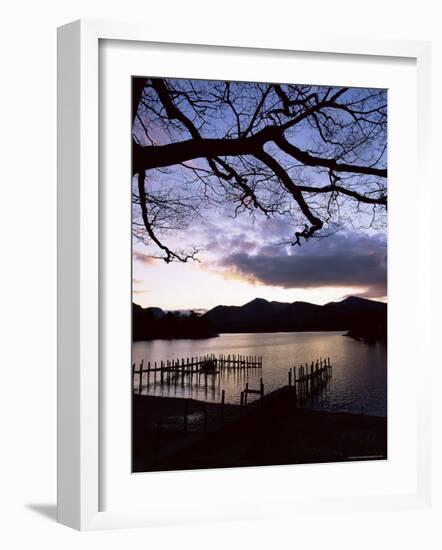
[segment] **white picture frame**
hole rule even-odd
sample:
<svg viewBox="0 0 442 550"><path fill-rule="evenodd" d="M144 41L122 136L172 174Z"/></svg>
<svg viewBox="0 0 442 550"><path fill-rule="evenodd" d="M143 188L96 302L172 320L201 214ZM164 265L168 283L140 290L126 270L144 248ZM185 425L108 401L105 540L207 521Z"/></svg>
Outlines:
<svg viewBox="0 0 442 550"><path fill-rule="evenodd" d="M240 49L249 48L359 56L377 56L383 58L408 58L416 61L417 73L418 150L417 156L421 192L427 196L423 203L431 203L431 185L428 165L430 104L429 92L431 44L424 42L362 39L338 36L313 38L300 35L279 38L270 44L257 33L253 40L225 34L210 38L201 35L189 37L185 31L168 33L155 27L115 22L77 21L60 28L58 32L58 377L58 521L73 528L84 530L174 523L178 520L173 514L166 516L160 509L156 515L146 508L126 509L123 504L117 509L103 511L100 504L101 463L100 402L100 269L101 263L99 214L100 210L99 165L100 146L99 131L99 49L101 40L227 47ZM355 507L364 510L428 506L431 499L431 435L429 429L430 405L423 388L430 383L430 361L423 361L421 376L416 386L417 408L417 483L415 491L373 495L357 498L315 499L303 502L301 508L305 511L312 506L325 509L331 506L344 512ZM421 265L420 278L419 312L428 321L421 324L430 359L431 355L431 329L429 325L431 302L429 275L431 261L428 246L419 251ZM219 510L209 511L204 503L193 503L196 511L200 507L201 515L183 516L183 521L219 519ZM425 232L431 223L428 211L419 210L419 231ZM260 517L266 513L265 504L261 503L255 507L251 505L245 517ZM279 506L274 501L267 503L267 511L274 515ZM289 511L296 505L285 500L284 505ZM222 519L235 517L234 511Z"/></svg>

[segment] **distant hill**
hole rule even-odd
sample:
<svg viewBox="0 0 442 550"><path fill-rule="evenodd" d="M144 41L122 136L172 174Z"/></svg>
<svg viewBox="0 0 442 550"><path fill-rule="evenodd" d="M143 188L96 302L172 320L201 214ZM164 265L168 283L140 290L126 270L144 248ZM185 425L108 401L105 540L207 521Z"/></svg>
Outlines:
<svg viewBox="0 0 442 550"><path fill-rule="evenodd" d="M339 302L329 302L326 306L330 308L334 307L337 308L345 308L349 310L353 309L363 311L361 310L370 311L386 311L386 304L383 302L376 301L354 296L350 296Z"/></svg>
<svg viewBox="0 0 442 550"><path fill-rule="evenodd" d="M200 313L192 311L165 311L160 308L156 307L143 308L137 304L132 303L132 337L134 341L156 339L193 338L209 338L217 335L212 328L208 320L203 318Z"/></svg>
<svg viewBox="0 0 442 550"><path fill-rule="evenodd" d="M164 338L211 338L221 333L322 331L337 330L348 331L348 335L358 339L371 340L386 339L387 323L387 303L351 296L339 302L331 302L322 306L303 302L283 303L257 298L241 306L232 306L218 305L204 314L194 311L166 311L155 307L145 308L133 303L133 340L141 340Z"/></svg>
<svg viewBox="0 0 442 550"><path fill-rule="evenodd" d="M272 319L286 308L288 304L277 302L269 302L264 299L258 298L242 306L228 306L220 305L208 311L204 316L211 322L212 326L221 328L220 332L245 332L242 327L247 325L248 329L246 332L254 332L264 321Z"/></svg>
<svg viewBox="0 0 442 550"><path fill-rule="evenodd" d="M381 302L355 297L350 297L338 302L331 302L323 306L302 302L287 303L277 302L272 302L262 299L256 299L242 306L218 306L209 311L203 316L209 320L211 325L216 332L258 332L344 330L349 331L354 337L381 337L386 333L387 311L387 305Z"/></svg>

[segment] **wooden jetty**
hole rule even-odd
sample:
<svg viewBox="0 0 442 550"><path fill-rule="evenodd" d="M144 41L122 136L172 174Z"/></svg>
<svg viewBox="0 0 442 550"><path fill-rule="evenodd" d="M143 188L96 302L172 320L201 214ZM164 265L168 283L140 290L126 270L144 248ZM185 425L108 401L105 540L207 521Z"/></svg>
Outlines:
<svg viewBox="0 0 442 550"><path fill-rule="evenodd" d="M264 386L263 379L261 376L260 381L259 389L253 389L249 388L249 383L247 382L244 390L241 392L240 397L240 406L242 407L247 405L248 401L248 395L258 395L260 399L261 404L262 404L264 397Z"/></svg>
<svg viewBox="0 0 442 550"><path fill-rule="evenodd" d="M202 376L207 387L209 376L219 374L229 370L238 371L245 371L258 369L262 369L262 357L253 355L239 355L233 354L216 356L213 354L203 356L183 358L156 362L148 362L145 364L143 359L137 369L135 362L132 366L132 385L134 390L141 394L143 386L149 387L151 383L172 384L178 384L180 381L183 386L186 380L193 383L195 377L197 383L199 383ZM213 368L207 369L209 363Z"/></svg>
<svg viewBox="0 0 442 550"><path fill-rule="evenodd" d="M132 364L132 383L134 392L141 394L144 386L148 390L151 383L165 385L174 385L187 383L208 386L214 387L216 378L218 375L218 386L220 382L219 375L228 370L240 371L247 371L251 369L262 369L262 357L249 355L218 355L211 354L203 356L177 359L144 364L144 359L136 370L136 364ZM332 375L332 365L329 357L319 359L303 365L291 367L288 371L288 387L292 389L299 405L327 385ZM244 389L240 394L240 400L239 404L241 408L248 405L248 396L258 394L261 405L264 398L264 385L263 380L261 376L259 387L254 389L249 387L249 382L247 381ZM225 389L221 393L223 406L225 403ZM206 369L209 363L211 369Z"/></svg>
<svg viewBox="0 0 442 550"><path fill-rule="evenodd" d="M167 414L155 419L151 428L153 456L152 460L155 467L159 464L160 459L170 455L178 449L183 449L190 443L214 433L226 426L236 422L241 423L256 414L257 408L263 412L282 399L292 403L294 409L308 407L310 397L326 387L332 375L332 367L330 358L321 358L310 363L291 367L287 373L288 383L265 395L264 377L259 377L259 384L251 388L246 377L244 389L239 393L239 403L226 403L226 389L220 389L218 401L208 402L185 397L171 400L176 403L172 414L168 415L173 418L171 426ZM194 377L205 376L198 367L205 361L218 359L210 356L158 363L159 365L141 362L138 370L132 367L134 394L141 394L143 383L148 383L149 376L162 375L164 380L174 384L184 376ZM241 357L232 356L228 367L237 369L246 368ZM262 366L262 361L248 360L245 364L257 363ZM176 441L170 441L170 432L176 433ZM141 403L143 396L136 395L137 403ZM218 375L222 368L217 362ZM250 396L256 397L249 401Z"/></svg>
<svg viewBox="0 0 442 550"><path fill-rule="evenodd" d="M326 360L321 358L315 362L313 361L309 366L307 363L298 367L295 366L289 369L288 374L288 386L292 388L296 396L300 399L307 399L326 385L332 375L332 367L329 356Z"/></svg>

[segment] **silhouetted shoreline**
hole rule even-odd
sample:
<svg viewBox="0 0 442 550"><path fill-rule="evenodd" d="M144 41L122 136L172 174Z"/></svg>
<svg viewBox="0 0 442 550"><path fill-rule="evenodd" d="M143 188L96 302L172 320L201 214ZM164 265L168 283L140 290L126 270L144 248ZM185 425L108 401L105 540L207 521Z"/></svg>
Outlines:
<svg viewBox="0 0 442 550"><path fill-rule="evenodd" d="M264 398L263 406L256 404L242 417L238 416L239 406L228 404L222 414L221 404L200 402L189 399L133 395L133 472L272 465L387 459L387 418L340 412L327 412L295 407L292 393L286 388L281 388L269 399ZM201 410L205 409L212 428L205 432L189 430L186 434L179 421L185 406L191 418L197 418ZM161 448L154 465L153 456L159 437L161 441ZM158 433L158 423L161 423L161 434Z"/></svg>
<svg viewBox="0 0 442 550"><path fill-rule="evenodd" d="M165 311L157 307L142 308L138 304L133 304L133 341L161 339L202 339L215 337L222 333L258 333L348 331L348 335L358 339L385 340L387 331L387 304L356 297L350 297L338 302L331 302L322 306L301 302L288 303L272 302L258 298L241 306L217 306L204 313L190 311L185 314L178 311Z"/></svg>

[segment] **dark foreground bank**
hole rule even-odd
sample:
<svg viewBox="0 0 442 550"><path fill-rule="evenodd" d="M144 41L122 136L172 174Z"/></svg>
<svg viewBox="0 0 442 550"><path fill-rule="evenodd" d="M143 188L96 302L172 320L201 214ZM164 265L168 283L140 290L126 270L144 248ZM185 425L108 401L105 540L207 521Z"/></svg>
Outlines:
<svg viewBox="0 0 442 550"><path fill-rule="evenodd" d="M238 406L204 403L193 400L133 395L133 472L292 464L333 462L363 460L379 460L387 458L387 418L353 414L321 412L298 407L289 388L283 388L264 398L262 406L258 401L241 410Z"/></svg>

